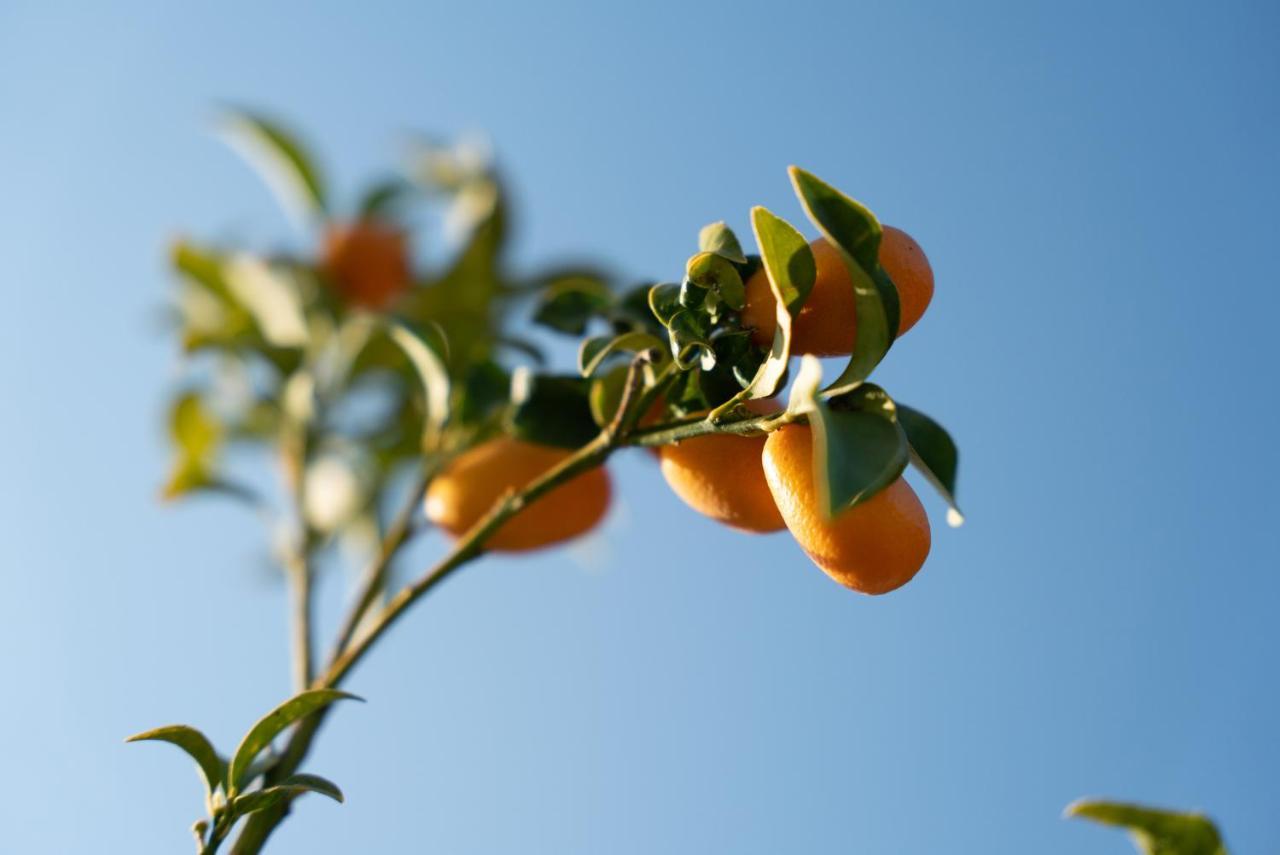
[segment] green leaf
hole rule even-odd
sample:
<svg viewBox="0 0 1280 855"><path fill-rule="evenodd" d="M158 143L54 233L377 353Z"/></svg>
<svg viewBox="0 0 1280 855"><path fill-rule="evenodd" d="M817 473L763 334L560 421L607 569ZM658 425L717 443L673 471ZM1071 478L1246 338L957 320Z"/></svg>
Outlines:
<svg viewBox="0 0 1280 855"><path fill-rule="evenodd" d="M688 310L681 310L672 316L668 324L668 330L671 352L678 366L683 370L688 370L700 364L704 370L709 370L715 366L715 350L710 340L709 333L705 320L700 315Z"/></svg>
<svg viewBox="0 0 1280 855"><path fill-rule="evenodd" d="M302 692L284 702L258 721L244 737L230 762L226 779L228 791L237 789L246 779L246 773L255 758L282 732L292 724L338 700L344 699L363 700L357 696L335 689L316 689Z"/></svg>
<svg viewBox="0 0 1280 855"><path fill-rule="evenodd" d="M879 265L878 254L882 231L879 223L869 210L811 174L793 165L789 171L796 192L807 214L829 242L841 251L853 282L856 311L856 341L848 365L829 389L833 392L847 391L869 376L886 354L894 339L898 324L899 310L897 290Z"/></svg>
<svg viewBox="0 0 1280 855"><path fill-rule="evenodd" d="M612 295L602 281L588 276L573 276L556 281L546 289L533 317L534 322L562 333L578 336L583 334L592 318L605 315L613 303Z"/></svg>
<svg viewBox="0 0 1280 855"><path fill-rule="evenodd" d="M360 219L375 219L384 220L397 218L399 214L399 207L415 193L415 186L402 178L394 177L380 181L369 187L361 199L357 209Z"/></svg>
<svg viewBox="0 0 1280 855"><path fill-rule="evenodd" d="M776 305L777 326L769 354L757 370L744 391L710 415L713 421L741 400L772 397L785 383L789 369L792 323L813 287L816 276L816 266L813 254L803 235L788 223L760 205L752 209L752 227L761 252L762 261Z"/></svg>
<svg viewBox="0 0 1280 855"><path fill-rule="evenodd" d="M1071 818L1080 817L1104 824L1126 828L1131 832L1137 849L1146 855L1227 855L1227 851L1215 824L1202 814L1170 811L1133 804L1092 800L1080 800L1067 807L1065 815Z"/></svg>
<svg viewBox="0 0 1280 855"><path fill-rule="evenodd" d="M513 406L508 419L511 433L520 438L541 444L569 448L577 448L594 438L598 432L591 410L589 399L590 382L579 376L536 374L526 370L519 370L513 375L511 396Z"/></svg>
<svg viewBox="0 0 1280 855"><path fill-rule="evenodd" d="M195 761L205 783L207 796L211 796L219 785L224 781L226 774L225 764L204 734L195 728L185 725L170 725L139 733L127 738L125 742L156 741L167 742L180 748Z"/></svg>
<svg viewBox="0 0 1280 855"><path fill-rule="evenodd" d="M215 484L214 465L216 454L222 443L224 432L222 425L206 407L198 394L187 392L179 396L172 405L170 413L170 435L177 452L176 458L163 492L165 499L173 499L195 490Z"/></svg>
<svg viewBox="0 0 1280 855"><path fill-rule="evenodd" d="M963 523L964 517L958 506L955 498L958 463L958 449L948 432L939 424L927 415L906 405L897 404L897 420L905 433L910 449L911 461L942 496L949 506L947 517L949 525L956 527Z"/></svg>
<svg viewBox="0 0 1280 855"><path fill-rule="evenodd" d="M222 118L223 136L230 146L249 162L266 182L286 210L301 222L324 218L326 210L326 192L322 178L312 158L298 140L280 125L261 115L243 111L232 111Z"/></svg>
<svg viewBox="0 0 1280 855"><path fill-rule="evenodd" d="M669 327L672 318L684 309L680 302L681 285L672 283L660 283L652 286L648 292L648 299L651 312L664 327Z"/></svg>
<svg viewBox="0 0 1280 855"><path fill-rule="evenodd" d="M905 440L896 423L896 407L885 391L874 384L864 383L848 393L830 399L818 398L809 418L814 445L815 482L818 486L820 507L827 516L832 517L867 500L896 480L908 464L908 452Z"/></svg>
<svg viewBox="0 0 1280 855"><path fill-rule="evenodd" d="M732 309L741 310L745 304L745 290L739 270L723 256L712 252L701 252L689 258L686 268L686 282L711 292ZM699 304L685 300L684 304L690 308Z"/></svg>
<svg viewBox="0 0 1280 855"><path fill-rule="evenodd" d="M618 365L592 380L589 392L589 405L593 419L598 427L603 428L611 422L620 405L630 367L626 365Z"/></svg>
<svg viewBox="0 0 1280 855"><path fill-rule="evenodd" d="M450 384L448 371L442 359L424 339L406 325L396 322L389 322L388 332L391 338L404 352L414 367L423 387L426 402L425 441L428 445L444 426L449 416Z"/></svg>
<svg viewBox="0 0 1280 855"><path fill-rule="evenodd" d="M708 225L701 229L699 235L699 249L704 252L710 252L715 253L734 263L745 264L747 259L735 234L722 220Z"/></svg>
<svg viewBox="0 0 1280 855"><path fill-rule="evenodd" d="M345 800L341 791L335 784L320 776L308 774L295 774L278 784L238 796L232 801L231 808L235 816L241 816L271 807L286 799L292 799L309 792L322 794L340 803Z"/></svg>
<svg viewBox="0 0 1280 855"><path fill-rule="evenodd" d="M609 356L623 352L638 352L652 348L662 349L664 342L645 332L630 332L615 336L592 337L583 341L578 353L578 368L583 377L590 377Z"/></svg>

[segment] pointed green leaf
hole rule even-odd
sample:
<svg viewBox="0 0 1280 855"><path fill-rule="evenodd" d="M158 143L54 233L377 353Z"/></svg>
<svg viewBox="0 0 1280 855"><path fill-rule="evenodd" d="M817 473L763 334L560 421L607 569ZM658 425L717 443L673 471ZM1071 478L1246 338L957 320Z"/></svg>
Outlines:
<svg viewBox="0 0 1280 855"><path fill-rule="evenodd" d="M841 251L853 282L856 312L856 336L854 350L845 369L829 389L834 393L847 391L869 376L886 354L894 339L898 324L899 309L897 290L879 265L878 254L882 231L879 222L866 208L806 171L793 166L789 171L796 192L807 214L830 243Z"/></svg>
<svg viewBox="0 0 1280 855"><path fill-rule="evenodd" d="M217 483L214 473L215 458L224 436L223 427L206 407L198 394L189 391L179 396L172 405L170 416L170 435L177 454L162 494L166 499L173 499L198 489L212 486Z"/></svg>
<svg viewBox="0 0 1280 855"><path fill-rule="evenodd" d="M320 776L309 774L295 774L276 785L240 795L233 800L231 808L235 816L241 816L271 807L286 799L292 799L309 792L322 794L340 803L344 802L344 797L340 789L330 781Z"/></svg>
<svg viewBox="0 0 1280 855"><path fill-rule="evenodd" d="M367 189L357 208L359 217L363 219L373 218L382 220L395 219L399 213L399 208L416 192L413 184L401 178L393 177L378 182Z"/></svg>
<svg viewBox="0 0 1280 855"><path fill-rule="evenodd" d="M820 507L827 516L832 517L870 498L897 479L908 464L907 444L895 421L896 407L885 391L874 384L864 383L852 391L830 399L818 398L809 418L814 445L815 482L818 486Z"/></svg>
<svg viewBox="0 0 1280 855"><path fill-rule="evenodd" d="M704 252L710 252L715 253L734 263L745 264L746 259L739 241L734 233L722 220L708 225L701 229L699 235L699 249Z"/></svg>
<svg viewBox="0 0 1280 855"><path fill-rule="evenodd" d="M593 419L598 427L602 428L611 423L620 405L629 370L629 366L619 364L592 379L589 391L589 405Z"/></svg>
<svg viewBox="0 0 1280 855"><path fill-rule="evenodd" d="M425 441L429 444L432 438L442 429L448 418L449 411L450 382L447 368L442 359L424 339L406 325L396 322L390 322L388 328L389 336L403 351L413 365L423 386L426 404Z"/></svg>
<svg viewBox="0 0 1280 855"><path fill-rule="evenodd" d="M1066 817L1080 817L1104 824L1126 828L1132 833L1136 847L1145 855L1227 855L1226 848L1214 823L1202 814L1177 812L1131 804L1091 800L1080 800L1067 807Z"/></svg>
<svg viewBox="0 0 1280 855"><path fill-rule="evenodd" d="M585 378L591 376L609 356L623 352L638 352L652 348L662 349L664 343L655 337L643 332L631 332L616 336L593 337L583 341L578 354L578 369Z"/></svg>
<svg viewBox="0 0 1280 855"><path fill-rule="evenodd" d="M958 462L958 449L948 432L939 424L927 415L906 405L897 404L897 419L905 434L909 445L912 462L941 495L949 506L947 517L949 525L956 527L963 523L964 517L957 504L955 497Z"/></svg>
<svg viewBox="0 0 1280 855"><path fill-rule="evenodd" d="M246 774L255 758L284 730L299 720L341 699L363 700L357 696L336 689L317 689L302 692L280 705L257 722L244 737L230 762L227 777L228 790L237 789L247 779Z"/></svg>
<svg viewBox="0 0 1280 855"><path fill-rule="evenodd" d="M210 742L198 729L184 725L171 725L147 731L128 737L125 741L129 743L143 741L161 741L175 745L188 754L196 763L205 783L207 796L211 796L225 778L226 771L224 761L220 758Z"/></svg>
<svg viewBox="0 0 1280 855"><path fill-rule="evenodd" d="M223 139L253 166L286 210L300 222L323 218L326 210L326 192L322 178L313 160L299 141L285 128L264 116L242 111L231 111L221 121Z"/></svg>

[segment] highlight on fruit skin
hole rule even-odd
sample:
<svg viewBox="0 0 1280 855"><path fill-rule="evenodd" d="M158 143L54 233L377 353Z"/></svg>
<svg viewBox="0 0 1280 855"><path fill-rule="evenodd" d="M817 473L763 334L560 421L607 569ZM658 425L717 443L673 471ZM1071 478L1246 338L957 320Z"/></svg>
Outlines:
<svg viewBox="0 0 1280 855"><path fill-rule="evenodd" d="M496 501L509 490L520 490L573 453L569 450L537 444L510 437L500 437L483 443L463 453L432 481L425 498L426 517L433 523L454 537L461 536L490 511ZM612 491L610 477L601 466L572 478L531 503L505 522L486 542L485 549L509 552L522 552L556 544L584 534L597 526L609 508Z"/></svg>
<svg viewBox="0 0 1280 855"><path fill-rule="evenodd" d="M661 471L667 483L680 499L699 513L739 530L762 533L778 531L786 527L767 485L761 457L767 437L720 434L696 437L658 448ZM780 408L774 401L750 401L746 406L759 414L766 414Z"/></svg>
<svg viewBox="0 0 1280 855"><path fill-rule="evenodd" d="M824 356L840 356L852 353L856 335L856 307L851 278L840 251L821 236L810 243L815 259L817 272L813 288L793 323L792 334L792 352ZM900 306L899 337L911 329L926 311L934 292L934 277L927 258L917 243L906 232L884 224L879 256L880 262L897 288ZM752 341L763 348L771 345L777 326L776 303L763 267L745 282L745 306L741 315L742 326L752 329Z"/></svg>
<svg viewBox="0 0 1280 855"><path fill-rule="evenodd" d="M385 308L411 286L412 274L407 234L400 228L369 218L350 223L330 225L324 237L321 266L345 304L373 310Z"/></svg>
<svg viewBox="0 0 1280 855"><path fill-rule="evenodd" d="M811 428L793 423L770 434L764 448L763 467L773 498L787 526L803 550L827 575L845 587L867 594L882 594L897 589L912 579L922 567L930 551L931 535L928 518L915 492L901 477L869 499L828 519L822 512L814 476Z"/></svg>

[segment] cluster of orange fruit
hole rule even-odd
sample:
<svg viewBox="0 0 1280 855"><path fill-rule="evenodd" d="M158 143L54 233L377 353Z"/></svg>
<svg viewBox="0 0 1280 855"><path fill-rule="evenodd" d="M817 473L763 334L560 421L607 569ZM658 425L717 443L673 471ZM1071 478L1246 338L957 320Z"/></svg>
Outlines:
<svg viewBox="0 0 1280 855"><path fill-rule="evenodd" d="M766 436L708 435L657 448L662 474L673 491L694 510L736 529L763 534L788 528L806 554L833 579L847 587L868 594L889 593L914 577L930 552L931 538L928 518L916 494L902 477L865 502L828 519L821 511L814 476L810 427L792 423ZM502 436L460 454L430 485L425 504L428 519L455 537L470 529L506 491L520 489L573 452ZM345 301L368 308L383 308L408 285L410 274L404 234L369 220L330 231L325 243L324 268ZM604 517L612 495L609 475L598 467L555 488L502 525L487 542L487 549L524 552L573 538L592 530ZM853 285L840 251L821 237L811 243L817 270L815 283L792 327L792 352L822 356L848 355L853 351L856 314ZM879 260L897 288L900 302L899 336L920 320L932 297L935 284L929 262L918 244L902 230L884 225ZM769 347L776 329L776 302L763 269L748 278L741 320L758 346ZM770 402L752 402L762 413L778 408Z"/></svg>

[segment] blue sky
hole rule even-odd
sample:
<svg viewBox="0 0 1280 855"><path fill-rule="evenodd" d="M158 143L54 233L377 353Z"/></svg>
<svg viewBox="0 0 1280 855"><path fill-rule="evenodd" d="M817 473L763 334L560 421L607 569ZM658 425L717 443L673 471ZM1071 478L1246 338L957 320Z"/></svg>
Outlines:
<svg viewBox="0 0 1280 855"><path fill-rule="evenodd" d="M225 100L263 106L309 132L341 189L393 163L401 131L488 132L520 202L519 257L528 264L569 255L602 259L628 278L677 276L701 225L721 217L743 229L753 203L799 220L784 168L799 162L918 237L937 272L937 296L926 319L895 348L880 377L892 394L943 419L961 443L966 528L949 531L934 500L934 555L916 582L887 598L863 599L833 585L784 537L740 536L686 512L639 453L613 467L622 498L603 535L582 548L521 560L489 559L448 584L356 674L350 685L370 701L337 714L311 768L345 787L349 804L305 801L272 850L483 853L818 852L1121 853L1121 835L1057 818L1067 801L1091 793L1206 809L1220 819L1236 853L1280 850L1275 809L1280 717L1277 540L1280 411L1275 402L1280 101L1280 15L1271 3L647 4L110 4L7 2L0 10L0 221L4 331L0 338L0 653L9 695L0 715L8 746L0 798L7 852L179 852L200 809L197 779L174 751L121 744L123 735L172 720L196 723L225 745L287 691L282 592L265 568L259 531L240 511L208 503L162 509L153 499L165 465L161 405L177 362L154 317L167 289L163 248L176 233L287 239L289 228L258 181L208 134L212 107ZM326 586L326 619L335 620L341 590Z"/></svg>

